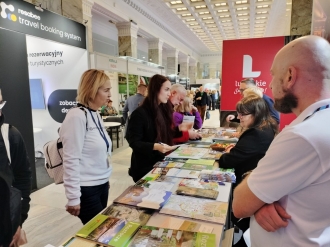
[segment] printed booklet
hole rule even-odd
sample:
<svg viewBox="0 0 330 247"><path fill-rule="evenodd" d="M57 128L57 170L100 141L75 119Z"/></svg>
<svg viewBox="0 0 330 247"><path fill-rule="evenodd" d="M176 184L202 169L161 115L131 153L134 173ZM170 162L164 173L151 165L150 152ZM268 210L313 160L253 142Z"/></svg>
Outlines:
<svg viewBox="0 0 330 247"><path fill-rule="evenodd" d="M136 247L151 247L155 246L160 247L200 247L204 246L211 247L215 246L216 238L215 234L193 232L177 230L148 226L144 226L138 231L132 240L129 246Z"/></svg>
<svg viewBox="0 0 330 247"><path fill-rule="evenodd" d="M116 204L112 204L103 211L102 214L105 215L109 216L126 220L128 222L133 222L138 223L141 225L145 225L148 221L152 214L153 214L154 210L150 209L143 209L132 206Z"/></svg>
<svg viewBox="0 0 330 247"><path fill-rule="evenodd" d="M189 218L202 220L221 224L225 224L227 213L228 207L228 203L206 199L196 198L185 196L176 195L172 195L169 200L166 204L160 211L160 213L172 215L176 216L180 216Z"/></svg>
<svg viewBox="0 0 330 247"><path fill-rule="evenodd" d="M163 190L144 188L146 187L134 186L130 186L117 198L113 201L116 203L130 205L144 208L159 209L167 202L172 193L173 192Z"/></svg>
<svg viewBox="0 0 330 247"><path fill-rule="evenodd" d="M123 219L111 217L104 215L100 214L96 216L77 232L76 236L97 242L103 244L115 247L119 247L126 246L127 244L141 226L137 223L133 222L127 222Z"/></svg>

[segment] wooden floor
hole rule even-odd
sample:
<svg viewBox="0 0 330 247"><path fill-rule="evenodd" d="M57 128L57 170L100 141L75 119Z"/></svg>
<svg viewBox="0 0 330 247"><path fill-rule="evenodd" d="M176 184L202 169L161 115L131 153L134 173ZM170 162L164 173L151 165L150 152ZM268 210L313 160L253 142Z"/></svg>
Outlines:
<svg viewBox="0 0 330 247"><path fill-rule="evenodd" d="M28 242L24 247L43 247L49 244L58 247L67 239L75 234L82 226L82 224L78 218L71 215L65 211L66 199L63 185L58 185L52 184L31 194L31 207L29 212L29 216L22 228L26 231ZM108 204L111 204L113 200L123 192L128 186L133 184L133 181L127 172L130 165L131 150L125 142L124 146L114 151L111 159L113 168L113 171L110 178L110 190ZM211 118L205 121L203 125L218 127L219 125L219 110L211 111L210 110Z"/></svg>

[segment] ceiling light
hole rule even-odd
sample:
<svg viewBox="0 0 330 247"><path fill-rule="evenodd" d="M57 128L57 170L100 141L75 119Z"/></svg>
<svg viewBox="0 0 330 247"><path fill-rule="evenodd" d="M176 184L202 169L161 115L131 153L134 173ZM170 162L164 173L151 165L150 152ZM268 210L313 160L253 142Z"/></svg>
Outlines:
<svg viewBox="0 0 330 247"><path fill-rule="evenodd" d="M170 3L173 5L182 3L182 1L171 1Z"/></svg>
<svg viewBox="0 0 330 247"><path fill-rule="evenodd" d="M234 3L239 4L243 4L247 3L247 0L242 0L244 1L237 1Z"/></svg>
<svg viewBox="0 0 330 247"><path fill-rule="evenodd" d="M266 19L266 17L256 17L257 20L262 19Z"/></svg>

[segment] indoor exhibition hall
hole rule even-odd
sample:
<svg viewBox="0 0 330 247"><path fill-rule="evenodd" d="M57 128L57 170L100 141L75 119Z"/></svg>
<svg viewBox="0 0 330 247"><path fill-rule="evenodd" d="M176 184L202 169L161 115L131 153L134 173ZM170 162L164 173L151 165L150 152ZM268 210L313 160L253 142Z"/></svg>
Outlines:
<svg viewBox="0 0 330 247"><path fill-rule="evenodd" d="M0 247L261 247L330 247L330 197L326 196L330 187L330 134L328 121L330 117L330 1L326 0L0 0Z"/></svg>

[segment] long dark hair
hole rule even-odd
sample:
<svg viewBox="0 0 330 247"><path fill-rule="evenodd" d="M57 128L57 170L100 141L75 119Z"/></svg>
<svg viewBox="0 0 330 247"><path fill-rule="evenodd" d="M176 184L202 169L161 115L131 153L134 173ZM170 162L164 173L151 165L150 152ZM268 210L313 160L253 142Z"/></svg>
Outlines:
<svg viewBox="0 0 330 247"><path fill-rule="evenodd" d="M172 146L173 142L173 131L172 127L173 119L173 107L168 100L167 104L162 103L158 104L158 95L164 82L168 81L167 77L157 74L151 77L148 88L148 94L143 102L141 106L147 108L152 116L153 119L155 119L154 123L156 128L157 134L155 142L162 142Z"/></svg>
<svg viewBox="0 0 330 247"><path fill-rule="evenodd" d="M249 96L243 98L237 103L236 107L236 111L241 114L244 115L252 114L254 118L254 123L248 128L256 128L261 130L266 127L271 127L276 135L278 132L278 125L275 120L271 117L270 113L269 108L265 100L256 95L247 95Z"/></svg>

